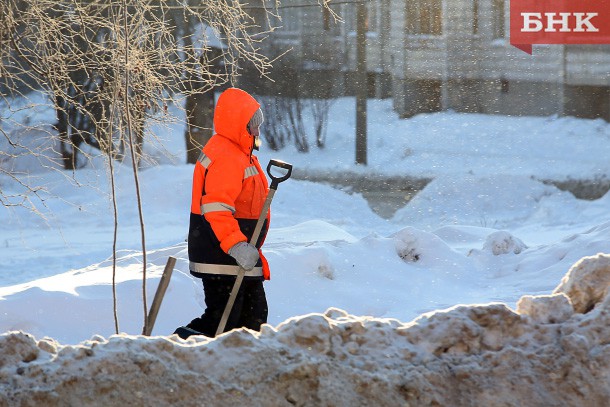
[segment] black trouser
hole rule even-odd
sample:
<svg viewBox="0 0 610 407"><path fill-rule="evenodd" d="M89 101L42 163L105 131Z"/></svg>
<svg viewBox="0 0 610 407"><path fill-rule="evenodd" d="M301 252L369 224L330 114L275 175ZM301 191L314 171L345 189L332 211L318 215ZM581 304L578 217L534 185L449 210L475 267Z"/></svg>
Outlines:
<svg viewBox="0 0 610 407"><path fill-rule="evenodd" d="M244 327L259 331L262 324L267 322L268 308L262 279L252 279L244 278L227 322L224 333L235 328ZM207 276L202 279L204 291L206 307L204 314L190 322L187 327L200 332L209 337L214 337L234 284L236 278L232 276Z"/></svg>

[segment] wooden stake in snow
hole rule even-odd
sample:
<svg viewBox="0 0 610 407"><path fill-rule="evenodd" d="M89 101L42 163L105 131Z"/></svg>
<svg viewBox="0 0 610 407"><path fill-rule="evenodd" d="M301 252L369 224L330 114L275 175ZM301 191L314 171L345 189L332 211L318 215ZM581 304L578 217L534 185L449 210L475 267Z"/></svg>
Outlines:
<svg viewBox="0 0 610 407"><path fill-rule="evenodd" d="M176 258L169 256L163 273L149 312L145 331L142 333L147 336L150 336L158 314L159 309L167 288L169 284L174 267L176 262Z"/></svg>

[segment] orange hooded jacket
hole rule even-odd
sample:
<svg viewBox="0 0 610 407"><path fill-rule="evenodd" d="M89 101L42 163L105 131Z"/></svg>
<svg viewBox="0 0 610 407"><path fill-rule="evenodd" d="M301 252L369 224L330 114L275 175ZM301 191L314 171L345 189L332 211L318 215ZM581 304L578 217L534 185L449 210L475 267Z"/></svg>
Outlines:
<svg viewBox="0 0 610 407"><path fill-rule="evenodd" d="M229 249L238 242L250 240L268 192L268 182L256 156L252 155L254 144L254 137L249 134L246 127L250 119L260 106L256 100L243 90L236 88L229 88L220 95L214 114L215 133L203 149L194 169L188 247L191 274L200 277L208 275L236 275L238 270L237 263L228 253ZM260 261L253 270L246 272L245 278L270 278L268 265L261 252ZM260 249L268 229L270 214L268 213L256 246Z"/></svg>

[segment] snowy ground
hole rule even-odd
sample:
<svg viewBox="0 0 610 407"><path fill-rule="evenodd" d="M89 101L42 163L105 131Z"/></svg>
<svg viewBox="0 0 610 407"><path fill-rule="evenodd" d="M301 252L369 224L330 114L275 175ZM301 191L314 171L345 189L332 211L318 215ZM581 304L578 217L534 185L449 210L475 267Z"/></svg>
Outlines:
<svg viewBox="0 0 610 407"><path fill-rule="evenodd" d="M368 400L371 405L396 405L406 401L423 404L488 405L556 405L586 400L597 406L608 398L609 353L604 345L610 304L583 315L607 293L610 258L592 258L580 268L593 275L576 289L566 286L550 296L574 262L607 250L610 236L610 194L594 201L583 201L538 180L605 179L610 172L609 151L610 125L604 121L551 117L502 117L446 112L399 120L391 109L391 101L369 101L369 166L354 166L354 101L346 97L333 104L326 148L299 155L292 146L278 152L261 151L261 163L279 157L303 171L341 171L364 175L431 177L433 181L389 220L377 216L362 197L321 184L292 179L280 185L272 206L272 225L264 248L273 274L266 286L270 308L269 324L259 336L238 331L215 340L113 336L111 251L113 226L108 177L99 156L76 173L31 168L32 156L13 158L3 155L3 167L30 173L28 181L45 187L34 201L40 214L18 207L0 208L0 332L25 331L38 339L17 332L0 335L4 357L0 359L0 405L25 403L106 405L118 402L171 404L173 391L179 389L183 397L217 405L250 403L272 405L348 405ZM168 256L179 259L152 334L165 336L203 311L201 283L188 274L186 242L192 166L185 165L181 124L155 129L162 143L146 147L160 165L149 165L140 173L146 226L149 305ZM126 164L117 168L119 218L117 288L120 331L133 336L142 332L142 258L131 168ZM1 129L31 145L33 132L19 133L4 113ZM0 189L5 196L23 191L5 176L0 176ZM50 122L50 111L42 108L28 119L30 124ZM123 393L117 382L130 387Z"/></svg>
<svg viewBox="0 0 610 407"><path fill-rule="evenodd" d="M333 104L326 148L299 155L292 146L278 152L261 149L261 163L275 157L292 163L297 169L433 177L433 181L390 220L378 217L359 194L350 195L326 185L294 180L282 183L274 199L272 223L265 250L272 269L272 280L266 284L270 306L269 324L276 325L288 318L336 307L355 315L396 318L408 322L422 313L459 304L476 304L500 301L513 308L523 294L549 294L572 264L581 258L607 250L610 195L595 201L582 201L536 179L593 179L607 176L610 125L601 120L549 117L512 117L446 113L422 115L400 121L391 110L391 101L369 101L369 166L355 166L353 100L346 97ZM63 171L32 171L31 180L45 186L44 204L36 203L44 218L21 208L0 208L3 226L0 236L0 316L0 331L25 330L38 337L50 336L62 342L76 343L97 334L107 336L113 333L111 282L112 216L107 175L100 169L88 168L77 171L71 184ZM168 255L179 259L153 334L166 334L202 312L203 299L199 281L189 277L185 250L192 166L182 164L185 155L180 124L156 130L169 156L157 145L147 148L160 164L141 171L148 254L148 298L149 304ZM119 267L117 272L120 330L132 334L140 333L142 324L141 263L139 225L130 165L118 167L117 184L119 199ZM5 176L0 181L4 193L19 191ZM31 122L48 120L48 111L41 109ZM27 157L10 163L23 170ZM103 169L103 160L96 158L91 165Z"/></svg>

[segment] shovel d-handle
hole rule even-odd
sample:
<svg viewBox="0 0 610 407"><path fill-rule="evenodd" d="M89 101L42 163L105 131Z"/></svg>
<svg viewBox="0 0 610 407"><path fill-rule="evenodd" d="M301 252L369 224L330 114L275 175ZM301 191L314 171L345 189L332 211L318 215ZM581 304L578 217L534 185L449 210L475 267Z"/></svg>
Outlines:
<svg viewBox="0 0 610 407"><path fill-rule="evenodd" d="M271 159L268 164L267 168L267 172L272 180L270 187L270 189L277 190L278 184L290 178L292 170L292 165L281 160ZM282 176L277 177L271 173L271 169L273 166L281 168L288 171Z"/></svg>

